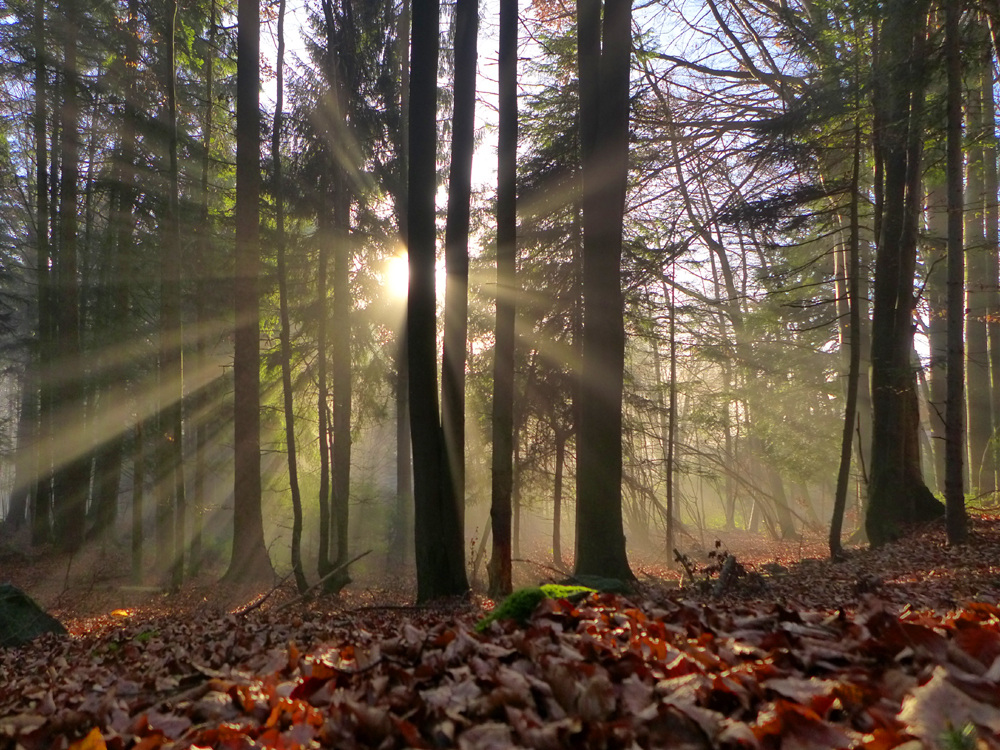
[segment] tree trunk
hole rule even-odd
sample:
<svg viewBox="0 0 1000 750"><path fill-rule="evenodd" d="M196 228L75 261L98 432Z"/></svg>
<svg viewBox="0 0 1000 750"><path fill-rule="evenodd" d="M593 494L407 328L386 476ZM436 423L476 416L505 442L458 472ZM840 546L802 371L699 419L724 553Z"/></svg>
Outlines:
<svg viewBox="0 0 1000 750"><path fill-rule="evenodd" d="M298 479L294 405L291 372L291 339L288 303L284 201L284 190L282 176L281 141L284 94L284 69L283 65L285 46L284 31L286 0L279 0L277 23L276 86L276 98L271 147L273 166L276 234L276 250L279 304L282 389L288 471L293 515L291 546L291 563L297 589L301 595L309 587L302 562L301 545L303 527L302 504Z"/></svg>
<svg viewBox="0 0 1000 750"><path fill-rule="evenodd" d="M497 285L492 416L492 459L491 518L493 530L492 555L488 566L489 590L494 597L509 594L512 589L513 452L516 439L514 432L514 364L516 341L515 327L517 278L516 203L517 83L517 0L500 0L498 176L497 213Z"/></svg>
<svg viewBox="0 0 1000 750"><path fill-rule="evenodd" d="M981 78L983 102L984 141L985 225L985 250L987 279L997 282L1000 278L1000 206L998 202L998 152L995 127L996 111L992 77L984 74ZM994 474L991 486L995 491L1000 485L1000 457L996 440L997 432L1000 428L1000 290L996 283L987 285L985 292L987 299L985 307L991 379L991 403L992 427L991 440L989 448ZM992 71L992 61L987 69Z"/></svg>
<svg viewBox="0 0 1000 750"><path fill-rule="evenodd" d="M143 561L144 537L145 457L144 432L145 421L141 418L135 423L132 453L133 475L132 501L131 544L131 579L134 585L142 584L144 569Z"/></svg>
<svg viewBox="0 0 1000 750"><path fill-rule="evenodd" d="M554 429L555 447L554 485L553 492L553 529L552 533L553 553L553 565L562 571L564 565L562 557L562 547L561 543L562 527L561 518L562 512L563 478L565 463L565 455L568 436L561 428Z"/></svg>
<svg viewBox="0 0 1000 750"><path fill-rule="evenodd" d="M161 429L156 446L157 466L157 492L158 522L165 526L165 545L163 562L168 565L171 585L177 589L183 581L184 569L186 503L183 479L182 405L184 397L182 359L183 333L180 313L181 291L181 251L179 201L179 179L175 41L178 5L176 0L171 0L166 7L163 34L165 40L164 81L166 85L166 132L168 152L168 190L165 235L161 254L159 350L160 408Z"/></svg>
<svg viewBox="0 0 1000 750"><path fill-rule="evenodd" d="M31 501L31 537L33 546L49 542L51 531L51 486L52 452L51 416L52 408L51 365L53 341L51 298L49 223L49 199L47 121L46 112L48 93L46 61L45 0L35 0L33 26L35 62L34 77L33 131L36 162L35 209L34 221L36 250L37 317L37 342L34 354L34 361L38 406L37 434L34 455L36 481Z"/></svg>
<svg viewBox="0 0 1000 750"><path fill-rule="evenodd" d="M196 296L194 302L197 334L195 346L196 370L204 375L209 372L209 357L205 331L209 323L207 304L213 283L207 262L212 250L211 194L210 190L211 156L214 135L215 73L214 63L218 32L217 5L214 0L210 4L208 50L203 63L205 71L205 104L202 128L201 201L198 234L199 251L196 266L198 270L194 287ZM196 388L191 407L194 417L194 462L191 505L191 538L189 559L191 576L196 576L200 569L203 553L202 531L207 502L205 494L208 436L213 401L211 395L212 384L203 380Z"/></svg>
<svg viewBox="0 0 1000 750"><path fill-rule="evenodd" d="M396 511L392 539L391 561L399 570L410 562L408 551L413 536L412 511L413 496L412 483L413 472L409 429L408 388L408 376L405 305L397 331L395 394L396 434ZM402 0L397 27L397 38L400 85L399 100L401 137L399 141L399 178L395 184L394 206L401 239L406 246L408 234L406 219L408 172L409 68L410 0Z"/></svg>
<svg viewBox="0 0 1000 750"><path fill-rule="evenodd" d="M333 569L330 554L331 515L330 510L330 455L328 415L329 393L327 375L327 317L329 246L330 222L321 215L318 230L319 240L316 284L317 348L317 426L320 467L318 494L319 516L318 571L321 578L325 578Z"/></svg>
<svg viewBox="0 0 1000 750"><path fill-rule="evenodd" d="M870 482L866 529L871 544L878 546L902 534L901 525L940 516L942 507L928 490L921 476L918 440L919 420L911 355L913 338L914 282L920 192L924 74L923 70L926 2L892 1L885 8L876 78L886 88L875 93L876 106L881 109L879 143L884 170L883 200L876 260L871 354L872 366L873 427Z"/></svg>
<svg viewBox="0 0 1000 750"><path fill-rule="evenodd" d="M947 70L947 188L948 210L947 301L947 371L945 495L947 518L947 533L949 544L965 543L967 536L967 527L963 481L963 413L965 408L963 389L965 356L962 326L965 316L964 301L965 252L963 232L962 73L960 33L961 0L945 0L945 46ZM984 391L978 397L986 396L985 418L989 424L989 384L977 383ZM983 345L985 345L985 321L981 321ZM970 159L970 173L975 169ZM974 381L970 378L970 391ZM970 443L973 436L970 428Z"/></svg>
<svg viewBox="0 0 1000 750"><path fill-rule="evenodd" d="M449 505L444 488L450 480L444 454L438 403L438 388L436 370L435 231L436 131L437 77L439 42L439 0L414 0L412 10L409 140L409 163L407 209L410 284L407 306L407 329L410 417L414 464L415 543L417 570L418 601L464 593L468 587L464 561L464 542L458 511L453 502Z"/></svg>
<svg viewBox="0 0 1000 750"><path fill-rule="evenodd" d="M836 560L842 556L841 536L849 486L852 457L852 445L857 417L858 386L860 379L861 352L860 339L861 317L860 285L860 218L859 214L862 137L861 123L859 119L855 123L855 134L853 151L849 216L849 238L847 250L847 299L849 310L848 342L849 356L847 387L844 422L842 434L840 462L838 471L833 513L829 533L829 546L831 557Z"/></svg>
<svg viewBox="0 0 1000 750"><path fill-rule="evenodd" d="M274 577L264 540L261 502L259 305L258 274L260 260L259 233L260 158L259 67L259 3L255 0L238 0L236 108L236 200L235 213L236 235L235 281L234 392L234 533L231 563L226 575L227 580L266 580Z"/></svg>
<svg viewBox="0 0 1000 750"><path fill-rule="evenodd" d="M988 130L984 118L981 81L987 70L992 83L992 54L984 58L981 52L973 55L970 73L971 82L966 101L966 130L970 143L968 148L965 205L964 249L967 256L963 265L967 278L963 278L964 288L965 381L967 405L967 451L969 490L977 494L994 492L994 469L990 444L993 430L990 403L991 390L989 366L987 319L991 291L996 292L996 279L989 279L991 262L986 241L984 219L986 199L985 192L985 158L984 139ZM953 234L949 228L949 241Z"/></svg>
<svg viewBox="0 0 1000 750"><path fill-rule="evenodd" d="M33 363L29 362L28 366L21 372L18 380L19 404L17 415L17 428L14 458L14 474L6 517L0 524L0 530L16 532L26 525L28 518L28 500L33 490L35 478L33 462L37 412L36 392L32 382Z"/></svg>
<svg viewBox="0 0 1000 750"><path fill-rule="evenodd" d="M442 426L445 452L451 478L451 491L460 515L460 525L464 530L465 483L465 379L468 321L469 240L472 160L475 146L475 118L478 20L478 0L457 0L455 11L456 15L452 133L445 244L446 281L441 389Z"/></svg>
<svg viewBox="0 0 1000 750"><path fill-rule="evenodd" d="M578 5L578 48L583 189L583 288L584 306L583 351L577 487L576 575L587 574L630 580L633 576L628 564L622 514L622 409L624 370L624 315L621 279L622 229L628 168L629 76L631 56L631 0L605 0L602 7L600 0L582 0Z"/></svg>
<svg viewBox="0 0 1000 750"><path fill-rule="evenodd" d="M82 430L85 414L84 370L81 341L81 314L78 272L78 197L80 133L79 83L77 38L80 20L76 0L64 0L62 7L66 23L63 39L62 133L59 220L59 247L55 266L59 289L59 301L56 309L61 382L57 387L60 421L76 430ZM90 454L76 455L77 449L67 446L65 455L58 457L65 462L55 477L54 520L56 543L65 551L75 552L83 544L86 521L86 506L89 490Z"/></svg>
<svg viewBox="0 0 1000 750"><path fill-rule="evenodd" d="M336 553L334 567L340 566L348 560L348 535L352 439L351 432L352 397L351 298L350 277L352 255L350 227L351 202L346 174L342 174L334 196L334 251L331 353L332 365L332 400L333 406L332 423L333 433L331 457L331 512ZM339 590L350 580L346 569L325 583L328 590Z"/></svg>
<svg viewBox="0 0 1000 750"><path fill-rule="evenodd" d="M927 240L924 244L925 265L928 269L924 292L928 307L928 324L927 331L930 359L927 372L928 388L928 418L930 425L934 470L938 491L944 489L946 443L944 418L947 395L946 374L947 352L947 240L948 236L947 191L945 182L933 175L927 178L931 183L926 192L926 226Z"/></svg>

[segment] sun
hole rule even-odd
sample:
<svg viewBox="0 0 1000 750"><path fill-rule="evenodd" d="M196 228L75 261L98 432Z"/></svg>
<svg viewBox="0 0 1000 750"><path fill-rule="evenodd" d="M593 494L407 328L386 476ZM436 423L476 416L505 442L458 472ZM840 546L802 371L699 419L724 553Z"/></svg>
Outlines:
<svg viewBox="0 0 1000 750"><path fill-rule="evenodd" d="M382 282L392 297L402 299L407 297L409 281L408 256L404 253L390 258L386 261L382 275Z"/></svg>

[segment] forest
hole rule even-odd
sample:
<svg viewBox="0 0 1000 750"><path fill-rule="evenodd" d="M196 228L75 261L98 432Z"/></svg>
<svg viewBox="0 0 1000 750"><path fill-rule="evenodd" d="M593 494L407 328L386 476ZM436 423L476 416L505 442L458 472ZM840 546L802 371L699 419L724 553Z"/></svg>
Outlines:
<svg viewBox="0 0 1000 750"><path fill-rule="evenodd" d="M31 644L0 619L0 747L463 747L996 748L1000 742L1000 514L1000 212L996 91L1000 28L999 0L163 0L3 0L0 16L0 564L0 604L36 599L57 616Z"/></svg>
<svg viewBox="0 0 1000 750"><path fill-rule="evenodd" d="M180 584L208 563L236 580L291 572L301 592L319 576L331 592L346 586L348 560L371 548L384 566L414 567L420 601L462 592L481 574L494 594L511 591L511 560L540 549L557 569L630 581L629 553L674 562L675 549L713 529L747 529L781 539L826 532L835 558L846 539L884 545L914 523L947 515L950 541L965 538L967 501L988 507L997 489L996 427L1000 420L1000 312L995 114L996 4L738 0L500 4L325 1L294 8L200 1L79 3L6 2L0 25L2 57L2 527L5 540L71 554L89 543L130 547L132 581Z"/></svg>

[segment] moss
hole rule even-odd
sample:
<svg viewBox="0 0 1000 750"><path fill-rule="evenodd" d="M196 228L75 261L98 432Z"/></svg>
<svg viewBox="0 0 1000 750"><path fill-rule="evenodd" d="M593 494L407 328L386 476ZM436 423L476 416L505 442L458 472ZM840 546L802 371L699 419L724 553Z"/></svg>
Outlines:
<svg viewBox="0 0 1000 750"><path fill-rule="evenodd" d="M516 590L506 598L487 616L478 623L475 628L477 632L483 632L492 622L504 619L512 619L522 625L526 625L537 606L544 598L574 600L582 598L596 590L580 586L569 586L550 584L546 584L538 587L529 587Z"/></svg>

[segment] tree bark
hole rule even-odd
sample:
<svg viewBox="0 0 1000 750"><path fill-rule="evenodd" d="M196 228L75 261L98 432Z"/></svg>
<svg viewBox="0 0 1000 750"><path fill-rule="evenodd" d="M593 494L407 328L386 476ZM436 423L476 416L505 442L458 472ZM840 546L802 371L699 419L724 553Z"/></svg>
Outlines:
<svg viewBox="0 0 1000 750"><path fill-rule="evenodd" d="M945 496L948 544L963 544L968 536L963 481L963 413L965 409L963 389L965 356L962 324L965 317L964 301L965 252L963 232L962 66L960 36L961 0L945 0L945 46L947 70L947 189L948 205L947 310L948 314L947 349L948 354L947 371ZM986 383L983 392L988 403L989 387ZM982 332L985 345L985 321L982 321ZM985 417L989 424L989 409L985 408Z"/></svg>
<svg viewBox="0 0 1000 750"><path fill-rule="evenodd" d="M164 76L167 98L165 115L168 158L167 205L165 235L161 253L159 352L159 370L161 406L160 414L161 428L157 443L157 489L158 523L163 523L167 532L162 536L166 541L164 562L168 565L171 585L176 589L181 585L184 575L186 508L183 474L182 407L184 396L182 357L183 331L180 312L181 292L181 237L179 207L179 177L175 42L178 5L176 0L171 0L165 10L164 36L165 42Z"/></svg>
<svg viewBox="0 0 1000 750"><path fill-rule="evenodd" d="M53 340L53 324L51 311L50 242L47 121L48 77L46 65L45 0L34 0L33 41L35 59L34 78L35 96L32 119L36 163L35 208L34 222L36 250L37 316L37 340L34 359L38 406L37 434L34 459L36 480L31 501L31 537L33 546L49 542L51 531L52 442L51 425L52 400L51 367Z"/></svg>
<svg viewBox="0 0 1000 750"><path fill-rule="evenodd" d="M407 330L410 418L414 465L415 545L417 570L418 601L464 593L468 587L464 561L464 541L457 508L447 503L444 488L449 480L438 408L438 389L436 369L435 222L437 68L439 47L439 0L413 0L412 13L407 218L409 241L409 292L407 304Z"/></svg>
<svg viewBox="0 0 1000 750"><path fill-rule="evenodd" d="M995 124L996 106L991 75L982 75L981 80L982 89L984 133L985 233L986 279L1000 280L1000 205L997 200L1000 188L997 163L998 155ZM990 398L992 421L991 442L989 448L994 474L990 487L995 491L1000 485L1000 459L996 438L1000 425L1000 289L994 283L985 290L987 299L985 307L991 380L991 393ZM991 61L987 70L993 70Z"/></svg>
<svg viewBox="0 0 1000 750"><path fill-rule="evenodd" d="M442 423L445 453L451 479L451 501L457 506L460 516L460 525L464 530L465 485L465 380L468 322L469 240L472 162L475 145L475 114L477 63L478 0L458 0L455 7L456 15L452 133L445 243L446 280L441 388Z"/></svg>
<svg viewBox="0 0 1000 750"><path fill-rule="evenodd" d="M990 403L991 390L989 364L987 321L990 292L996 290L996 279L989 280L991 260L988 256L984 223L986 202L985 187L985 153L984 142L988 127L984 117L981 81L987 71L992 82L992 54L978 52L973 55L970 73L971 83L966 99L966 132L968 139L964 223L964 249L966 256L963 268L965 359L965 399L967 406L967 464L968 487L975 493L992 493L994 489L994 469L990 441L993 431ZM953 231L949 227L949 241ZM960 46L960 39L953 43Z"/></svg>
<svg viewBox="0 0 1000 750"><path fill-rule="evenodd" d="M492 476L490 513L493 531L492 554L488 568L490 593L495 596L507 595L512 589L512 529L514 476L513 455L516 441L514 419L514 367L516 340L515 322L517 285L516 272L517 259L516 176L517 114L517 0L501 0L500 7L497 236L497 284L492 417Z"/></svg>
<svg viewBox="0 0 1000 750"><path fill-rule="evenodd" d="M234 392L234 532L232 556L226 579L234 581L273 578L273 570L264 541L261 496L259 345L259 311L258 278L260 257L259 234L260 161L259 64L259 3L255 0L238 0L237 19L236 152L236 200L235 213L236 235L235 281Z"/></svg>
<svg viewBox="0 0 1000 750"><path fill-rule="evenodd" d="M83 430L85 411L84 368L81 341L81 317L78 258L78 190L80 155L80 123L78 45L80 15L76 0L63 0L62 9L67 22L63 39L62 126L59 220L59 247L55 265L59 288L59 302L56 309L60 368L63 376L57 390L60 421L76 430ZM83 544L86 522L86 506L89 490L90 456L71 447L59 458L65 462L55 476L54 521L56 542L64 551L75 552Z"/></svg>
<svg viewBox="0 0 1000 750"><path fill-rule="evenodd" d="M285 40L284 32L286 0L279 0L277 23L276 84L276 98L271 147L273 166L276 234L276 251L279 303L282 390L288 472L293 515L291 546L291 563L297 589L301 595L308 587L302 560L301 547L303 527L302 503L299 485L295 429L295 419L291 370L291 339L288 303L284 202L284 189L282 175L281 140L284 97L284 62Z"/></svg>
<svg viewBox="0 0 1000 750"><path fill-rule="evenodd" d="M631 53L631 0L605 0L602 7L600 0L581 0L578 5L578 46L583 194L583 290L584 304L583 353L577 487L576 575L597 575L629 580L633 578L627 559L622 510L622 407L624 372L624 316L621 274L622 233L628 165L629 81Z"/></svg>
<svg viewBox="0 0 1000 750"><path fill-rule="evenodd" d="M841 536L849 486L853 451L852 446L857 418L857 408L861 359L860 240L860 218L859 214L862 137L861 119L855 122L855 132L852 164L849 218L849 237L847 251L847 299L849 311L848 341L849 359L845 412L841 444L841 451L829 538L829 548L832 559L839 559L842 555Z"/></svg>
<svg viewBox="0 0 1000 750"><path fill-rule="evenodd" d="M215 81L214 51L217 43L218 29L217 4L212 0L210 7L207 53L204 58L205 78L205 104L202 128L201 201L198 234L197 278L194 287L196 296L194 301L196 325L199 332L195 344L196 370L207 375L210 365L205 330L209 322L207 302L211 294L212 275L209 271L208 260L212 250L211 195L210 191L211 155L214 135ZM207 511L205 491L209 426L213 407L212 390L214 383L203 382L195 391L191 409L194 415L194 459L191 506L192 527L189 559L191 576L196 576L200 570L203 554L203 517Z"/></svg>
<svg viewBox="0 0 1000 750"><path fill-rule="evenodd" d="M870 542L876 547L901 535L904 524L940 516L942 507L925 485L921 475L918 439L919 422L911 353L913 346L914 278L920 197L921 155L923 130L921 121L924 93L924 43L927 3L895 0L885 5L881 34L881 48L875 77L885 88L875 93L876 106L880 109L877 146L885 169L875 276L871 355L872 369L873 427L869 500L866 518L866 529Z"/></svg>

